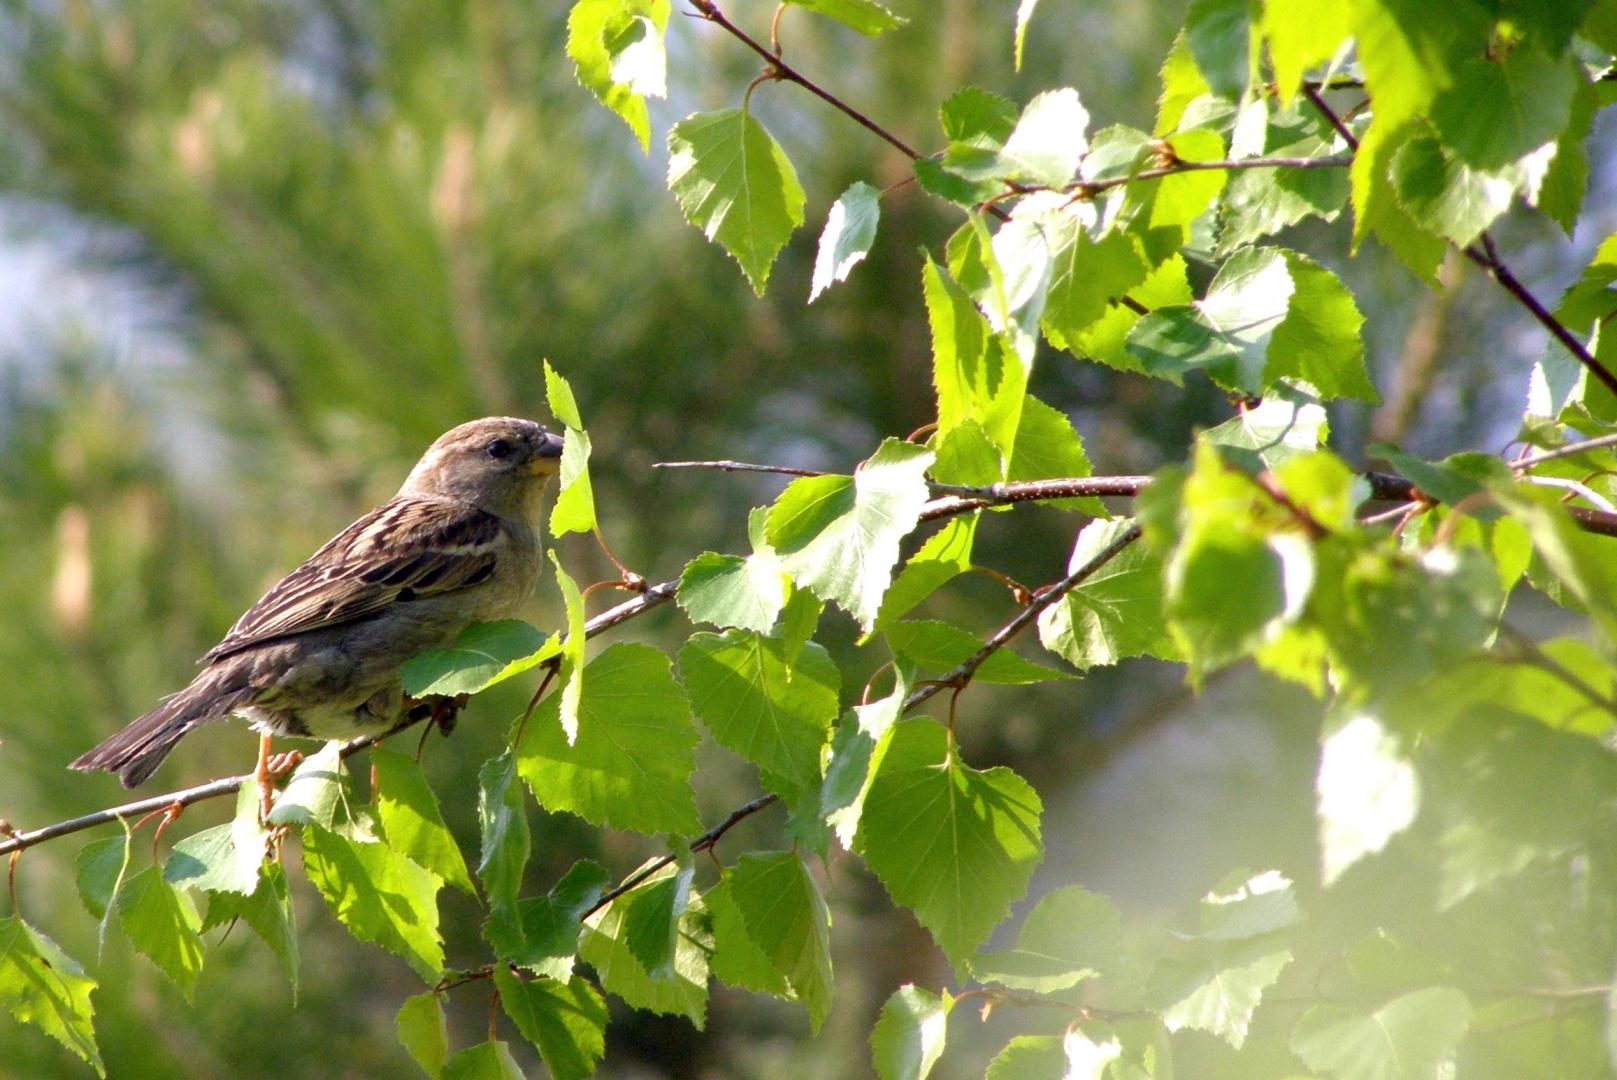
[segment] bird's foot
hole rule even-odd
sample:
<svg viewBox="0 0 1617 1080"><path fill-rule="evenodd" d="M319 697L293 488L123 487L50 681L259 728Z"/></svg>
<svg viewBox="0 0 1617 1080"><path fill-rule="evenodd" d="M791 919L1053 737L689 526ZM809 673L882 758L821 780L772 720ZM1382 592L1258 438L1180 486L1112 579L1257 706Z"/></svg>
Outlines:
<svg viewBox="0 0 1617 1080"><path fill-rule="evenodd" d="M295 749L283 753L263 756L255 773L255 780L260 791L261 820L267 823L273 806L277 787L281 780L295 769L303 759L303 754Z"/></svg>

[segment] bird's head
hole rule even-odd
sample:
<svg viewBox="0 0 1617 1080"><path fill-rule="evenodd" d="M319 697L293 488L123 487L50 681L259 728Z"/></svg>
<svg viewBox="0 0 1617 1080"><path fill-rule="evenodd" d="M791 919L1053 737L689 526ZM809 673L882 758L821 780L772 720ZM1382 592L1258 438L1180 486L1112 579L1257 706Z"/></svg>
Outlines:
<svg viewBox="0 0 1617 1080"><path fill-rule="evenodd" d="M525 517L532 511L545 480L558 472L564 440L533 421L510 417L489 417L462 424L437 438L408 476L400 493L454 498L506 517Z"/></svg>

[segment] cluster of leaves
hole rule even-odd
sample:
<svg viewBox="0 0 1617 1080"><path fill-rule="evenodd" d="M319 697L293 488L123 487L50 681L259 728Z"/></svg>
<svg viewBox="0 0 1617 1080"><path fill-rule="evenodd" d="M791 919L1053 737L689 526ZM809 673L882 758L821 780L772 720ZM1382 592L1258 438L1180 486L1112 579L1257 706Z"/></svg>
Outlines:
<svg viewBox="0 0 1617 1080"><path fill-rule="evenodd" d="M1604 1075L1603 1007L1617 950L1607 927L1617 896L1609 833L1617 776L1607 743L1617 722L1617 548L1580 526L1617 500L1617 401L1589 368L1615 355L1601 328L1617 308L1617 238L1607 243L1555 313L1588 356L1553 346L1535 372L1521 438L1538 451L1514 462L1472 453L1435 464L1377 447L1406 482L1394 514L1369 514L1370 482L1327 449L1324 401L1373 398L1354 299L1332 271L1299 252L1258 243L1309 216L1332 219L1351 203L1356 236L1373 233L1427 278L1448 245L1472 245L1517 196L1568 227L1582 202L1585 139L1617 47L1617 2L1297 3L1197 0L1165 68L1157 128L1095 132L1074 89L1043 92L1023 106L969 87L941 105L942 151L913 162L919 188L960 208L966 220L923 269L938 417L925 442L886 439L849 475L803 476L750 517L750 554L703 553L683 570L676 600L697 628L675 655L624 642L586 656L583 594L557 565L568 626L551 637L519 621L482 625L404 669L410 694L465 695L546 663L556 684L480 772L481 847L474 878L414 760L373 747L370 800L361 804L335 744L301 765L264 824L246 794L233 821L182 840L163 865L133 871L129 835L91 842L78 860L83 903L189 993L211 928L241 918L270 945L295 985L298 955L279 831L300 829L304 872L352 933L402 956L430 987L399 1011L400 1038L432 1077L512 1077L518 1068L497 1039L450 1053L442 999L455 985L492 979L505 1013L558 1077L586 1077L604 1051L605 996L703 1024L710 979L802 1003L816 1031L833 1005L830 917L813 860L838 844L857 855L935 940L961 984L956 991L903 987L885 1005L871 1044L883 1080L921 1080L943 1053L955 1002L1040 1005L989 1068L990 1077L1167 1077L1188 1052L1233 1075L1401 1078L1504 1075L1545 1056ZM1080 671L1141 655L1186 663L1191 681L1246 660L1326 701L1317 784L1321 892L1307 903L1279 872L1237 872L1206 896L1193 929L1127 923L1107 899L1070 886L1040 899L1010 949L984 951L1042 857L1039 794L1013 771L965 762L947 722L905 715L936 686L1074 678L914 611L969 569L979 517L1009 483L1087 478L1090 464L1066 416L1027 392L1040 339L1085 359L1176 382L1199 372L1233 394L1237 412L1140 493L1134 521L1068 489L1054 502L1080 518L1067 576L1035 600L1042 646ZM674 126L669 184L687 217L732 254L759 291L807 202L787 156L742 103ZM667 0L579 0L568 26L578 78L647 142L646 96L662 92ZM702 892L690 850L708 847L691 785L702 735L756 766L762 790L786 807L792 849L744 854ZM16 914L0 923L0 1001L96 1065L88 975ZM523 895L531 796L544 810L669 840L671 850L615 885L603 867L581 861L542 895ZM1424 869L1432 892L1400 927L1330 917L1331 901L1358 866L1404 856ZM596 530L585 427L565 379L547 369L550 404L567 431L553 533ZM876 239L879 193L858 182L830 210L810 299L847 277ZM851 617L893 670L887 695L856 694L815 636L828 604ZM436 895L445 883L483 899L489 963L473 972L444 971ZM1587 616L1594 636L1532 643L1505 620L1507 597L1526 587ZM873 35L900 24L873 0L813 0L795 5ZM1478 934L1504 917L1517 939L1478 949ZM1223 1040L1216 1052L1177 1034L1191 1030ZM1035 7L1018 12L1017 50Z"/></svg>

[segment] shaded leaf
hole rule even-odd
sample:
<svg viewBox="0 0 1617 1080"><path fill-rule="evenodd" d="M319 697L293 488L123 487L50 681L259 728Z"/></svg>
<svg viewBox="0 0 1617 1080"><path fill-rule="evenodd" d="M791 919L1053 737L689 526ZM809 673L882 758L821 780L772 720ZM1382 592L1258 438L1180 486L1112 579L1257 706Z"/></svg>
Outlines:
<svg viewBox="0 0 1617 1080"><path fill-rule="evenodd" d="M597 1063L604 1053L604 1034L608 1016L606 1003L584 979L575 977L566 982L545 977L524 982L504 966L496 965L493 976L502 1007L524 1036L537 1047L554 1080L583 1080L593 1074Z"/></svg>
<svg viewBox="0 0 1617 1080"><path fill-rule="evenodd" d="M970 957L1026 889L1031 872L1042 856L1038 821L1042 806L1036 793L1015 773L1001 767L980 772L962 764L948 748L947 730L932 720L920 719L897 723L865 796L856 839L857 849L897 902L912 909L957 968L965 968Z"/></svg>

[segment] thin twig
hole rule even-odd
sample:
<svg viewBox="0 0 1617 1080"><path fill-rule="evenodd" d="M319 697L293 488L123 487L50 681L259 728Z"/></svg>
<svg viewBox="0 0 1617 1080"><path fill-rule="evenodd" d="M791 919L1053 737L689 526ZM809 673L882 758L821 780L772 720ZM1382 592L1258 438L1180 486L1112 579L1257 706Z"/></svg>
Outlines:
<svg viewBox="0 0 1617 1080"><path fill-rule="evenodd" d="M653 463L651 468L670 469L684 469L703 468L727 471L742 471L789 475L801 477L816 477L828 474L820 471L800 469L791 467L740 462L727 460L702 460L661 462Z"/></svg>
<svg viewBox="0 0 1617 1080"><path fill-rule="evenodd" d="M1500 258L1491 236L1484 230L1479 241L1462 249L1464 255L1484 270L1503 288L1521 303L1550 334L1577 359L1579 363L1613 393L1617 395L1617 377L1589 352L1588 348L1528 290Z"/></svg>
<svg viewBox="0 0 1617 1080"><path fill-rule="evenodd" d="M1351 151L1357 152L1360 142L1343 120L1323 99L1316 87L1305 83L1302 88L1303 94L1343 139Z"/></svg>
<svg viewBox="0 0 1617 1080"><path fill-rule="evenodd" d="M720 839L731 829L745 819L778 801L779 795L768 793L731 812L725 819L691 842L688 849L694 854L704 850L711 851ZM620 896L630 891L649 878L676 861L674 855L665 855L653 861L601 896L581 917L581 921L588 918Z"/></svg>
<svg viewBox="0 0 1617 1080"><path fill-rule="evenodd" d="M943 676L915 689L905 700L903 708L907 712L924 702L946 687L964 687L987 659L1038 617L1044 610L1057 602L1075 587L1094 574L1141 536L1140 526L1134 525L1120 535L1081 567L1054 584L1036 593L1032 602L998 631L972 656Z"/></svg>
<svg viewBox="0 0 1617 1080"><path fill-rule="evenodd" d="M252 774L217 779L200 785L105 809L30 831L17 831L0 839L0 854L22 850L55 838L116 821L133 818L176 805L186 807L198 802L233 794L244 784L255 781ZM586 637L592 637L673 598L678 586L677 580L670 580L648 588L640 595L589 620L585 628ZM344 742L339 752L341 757L346 758L426 719L406 718L381 734L356 738Z"/></svg>
<svg viewBox="0 0 1617 1080"><path fill-rule="evenodd" d="M1065 189L1086 197L1134 182L1160 178L1187 172L1217 170L1237 171L1264 168L1292 168L1301 169L1350 167L1353 161L1352 155L1335 155L1320 157L1262 157L1233 160L1205 161L1179 161L1174 164L1099 181L1078 181Z"/></svg>
<svg viewBox="0 0 1617 1080"><path fill-rule="evenodd" d="M1513 469L1519 471L1526 470L1547 462L1610 446L1617 446L1617 434L1611 434L1572 443L1545 451L1535 455L1525 456L1509 464Z"/></svg>
<svg viewBox="0 0 1617 1080"><path fill-rule="evenodd" d="M1502 261L1491 236L1485 229L1476 242L1459 249L1470 260L1488 273L1490 277L1525 307L1532 316L1597 379L1611 391L1617 395L1617 377L1594 357L1583 343L1537 299ZM1344 122L1314 89L1305 85L1302 92L1356 152L1358 143Z"/></svg>
<svg viewBox="0 0 1617 1080"><path fill-rule="evenodd" d="M1538 486L1561 489L1583 498L1606 512L1617 514L1617 507L1583 483L1567 478L1529 475L1521 478L1523 482Z"/></svg>
<svg viewBox="0 0 1617 1080"><path fill-rule="evenodd" d="M730 21L712 0L690 0L692 6L704 19L719 26L760 56L781 80L794 83L814 94L898 150L913 161L922 156L913 148L860 112L803 75L766 46L757 41Z"/></svg>

